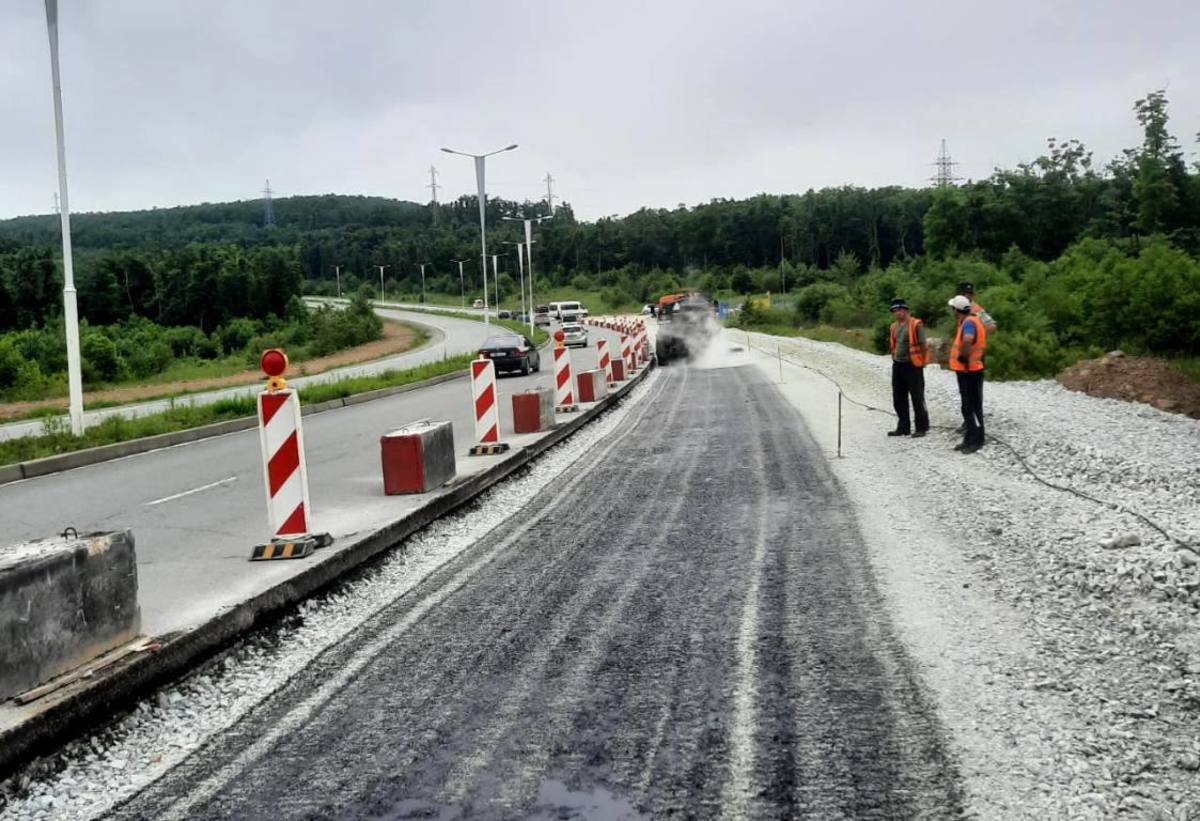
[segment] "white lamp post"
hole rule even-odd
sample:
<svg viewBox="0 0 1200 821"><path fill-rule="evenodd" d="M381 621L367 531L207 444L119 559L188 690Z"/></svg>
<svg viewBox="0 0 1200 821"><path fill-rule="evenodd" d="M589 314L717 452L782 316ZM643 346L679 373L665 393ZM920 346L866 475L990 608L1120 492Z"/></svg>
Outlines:
<svg viewBox="0 0 1200 821"><path fill-rule="evenodd" d="M45 0L45 5L51 61L53 101L55 121L64 275L63 298L68 370L69 414L72 433L77 436L82 435L84 431L83 402L77 294L74 282L70 219L66 170L64 128L58 48L58 23L57 0Z"/></svg>
<svg viewBox="0 0 1200 821"><path fill-rule="evenodd" d="M467 260L452 260L458 264L460 272L460 288L462 303L462 307L466 308L465 297L465 283L463 269L463 265Z"/></svg>
<svg viewBox="0 0 1200 821"><path fill-rule="evenodd" d="M430 263L421 263L419 264L421 275L421 304L424 305L426 301L425 276L425 268Z"/></svg>
<svg viewBox="0 0 1200 821"><path fill-rule="evenodd" d="M340 282L340 266L335 266L335 275L337 283L337 295L339 299L342 297L342 292Z"/></svg>
<svg viewBox="0 0 1200 821"><path fill-rule="evenodd" d="M533 223L540 223L546 220L552 219L552 215L533 218L513 217L502 217L506 220L523 222L525 232L526 256L526 266L528 274L530 311L529 322L532 334L533 330L533 319L532 315L533 295L532 241L531 232Z"/></svg>
<svg viewBox="0 0 1200 821"><path fill-rule="evenodd" d="M503 148L480 155L463 152L443 147L442 152L470 157L474 159L477 183L481 233L481 267L484 283L484 313L485 325L489 324L487 290L486 215L485 170L485 159L492 155L516 149L519 145L513 144Z"/></svg>
<svg viewBox="0 0 1200 821"><path fill-rule="evenodd" d="M520 242L505 241L504 245L515 246L518 256L519 274L519 278L518 282L520 295L520 309L523 314L525 311L525 296L524 263L523 259L524 255L524 244Z"/></svg>
<svg viewBox="0 0 1200 821"><path fill-rule="evenodd" d="M381 286L380 291L380 302L386 301L386 296L384 284L384 272L386 268L391 266L377 265L380 275L380 282Z"/></svg>

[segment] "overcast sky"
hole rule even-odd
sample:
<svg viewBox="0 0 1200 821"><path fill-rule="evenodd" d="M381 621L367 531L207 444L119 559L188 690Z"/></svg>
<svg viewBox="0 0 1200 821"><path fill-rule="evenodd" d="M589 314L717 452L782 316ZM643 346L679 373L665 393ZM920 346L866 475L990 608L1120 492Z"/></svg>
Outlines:
<svg viewBox="0 0 1200 821"><path fill-rule="evenodd" d="M544 197L547 170L556 178L555 191L587 219L636 209L837 185L924 185L942 137L967 178L1037 156L1048 136L1080 138L1104 161L1140 139L1130 105L1150 89L1168 88L1173 131L1193 158L1200 129L1200 3L1026 0L934 2L804 0L527 2L519 0L394 0L60 0L60 35L72 208L76 211L113 210L254 198L268 177L279 196L333 192L428 200L429 165L437 164L444 201L475 190L471 161L437 152L444 145L476 153L518 142L520 149L488 161L488 194L517 199ZM48 49L42 0L0 0L0 216L50 212L56 183Z"/></svg>

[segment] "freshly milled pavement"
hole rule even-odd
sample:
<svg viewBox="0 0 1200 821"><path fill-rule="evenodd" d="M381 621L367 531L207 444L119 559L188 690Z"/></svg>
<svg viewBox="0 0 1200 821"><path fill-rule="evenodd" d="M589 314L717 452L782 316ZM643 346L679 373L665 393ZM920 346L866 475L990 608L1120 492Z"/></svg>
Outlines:
<svg viewBox="0 0 1200 821"><path fill-rule="evenodd" d="M936 716L891 628L848 502L797 414L753 368L699 369L671 366L621 430L599 445L489 538L478 542L364 625L240 722L112 814L116 818L607 818L666 817L954 818L961 814L959 781Z"/></svg>

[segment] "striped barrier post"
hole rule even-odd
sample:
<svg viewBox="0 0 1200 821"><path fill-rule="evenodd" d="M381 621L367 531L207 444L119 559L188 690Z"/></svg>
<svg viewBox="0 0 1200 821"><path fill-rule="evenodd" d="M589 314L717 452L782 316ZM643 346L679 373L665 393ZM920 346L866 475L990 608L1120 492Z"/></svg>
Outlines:
<svg viewBox="0 0 1200 821"><path fill-rule="evenodd" d="M481 357L471 362L471 385L475 423L475 434L477 443L470 448L469 455L491 455L506 452L509 448L508 444L499 441L499 417L495 367L493 361Z"/></svg>
<svg viewBox="0 0 1200 821"><path fill-rule="evenodd" d="M597 347L599 362L598 368L604 373L607 383L612 384L615 382L610 356L607 347L607 340L602 338L597 340Z"/></svg>
<svg viewBox="0 0 1200 821"><path fill-rule="evenodd" d="M630 378L634 369L631 356L631 348L629 338L626 334L622 333L620 337L620 343L621 357L627 374L626 378Z"/></svg>
<svg viewBox="0 0 1200 821"><path fill-rule="evenodd" d="M262 560L303 558L332 542L328 534L311 534L309 520L311 509L305 460L299 399L296 391L287 388L283 376L289 364L283 350L270 349L261 356L260 365L268 377L267 390L258 395L257 404L269 527L272 534L269 542L254 546L250 557L251 561Z"/></svg>
<svg viewBox="0 0 1200 821"><path fill-rule="evenodd" d="M554 333L555 347L553 352L554 360L554 370L556 386L555 401L555 411L560 412L573 412L578 410L573 393L573 383L571 373L570 353L564 344L564 334L561 329Z"/></svg>

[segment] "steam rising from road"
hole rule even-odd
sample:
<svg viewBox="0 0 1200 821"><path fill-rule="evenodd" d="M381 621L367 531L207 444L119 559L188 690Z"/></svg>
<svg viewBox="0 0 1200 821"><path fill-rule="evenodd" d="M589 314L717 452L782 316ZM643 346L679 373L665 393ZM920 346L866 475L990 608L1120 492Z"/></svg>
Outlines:
<svg viewBox="0 0 1200 821"><path fill-rule="evenodd" d="M703 350L692 353L688 361L680 361L671 365L687 366L702 369L711 369L735 367L751 364L750 354L744 340L739 341L735 332L726 332L724 328L711 313L702 318L704 323L702 337L708 341Z"/></svg>

